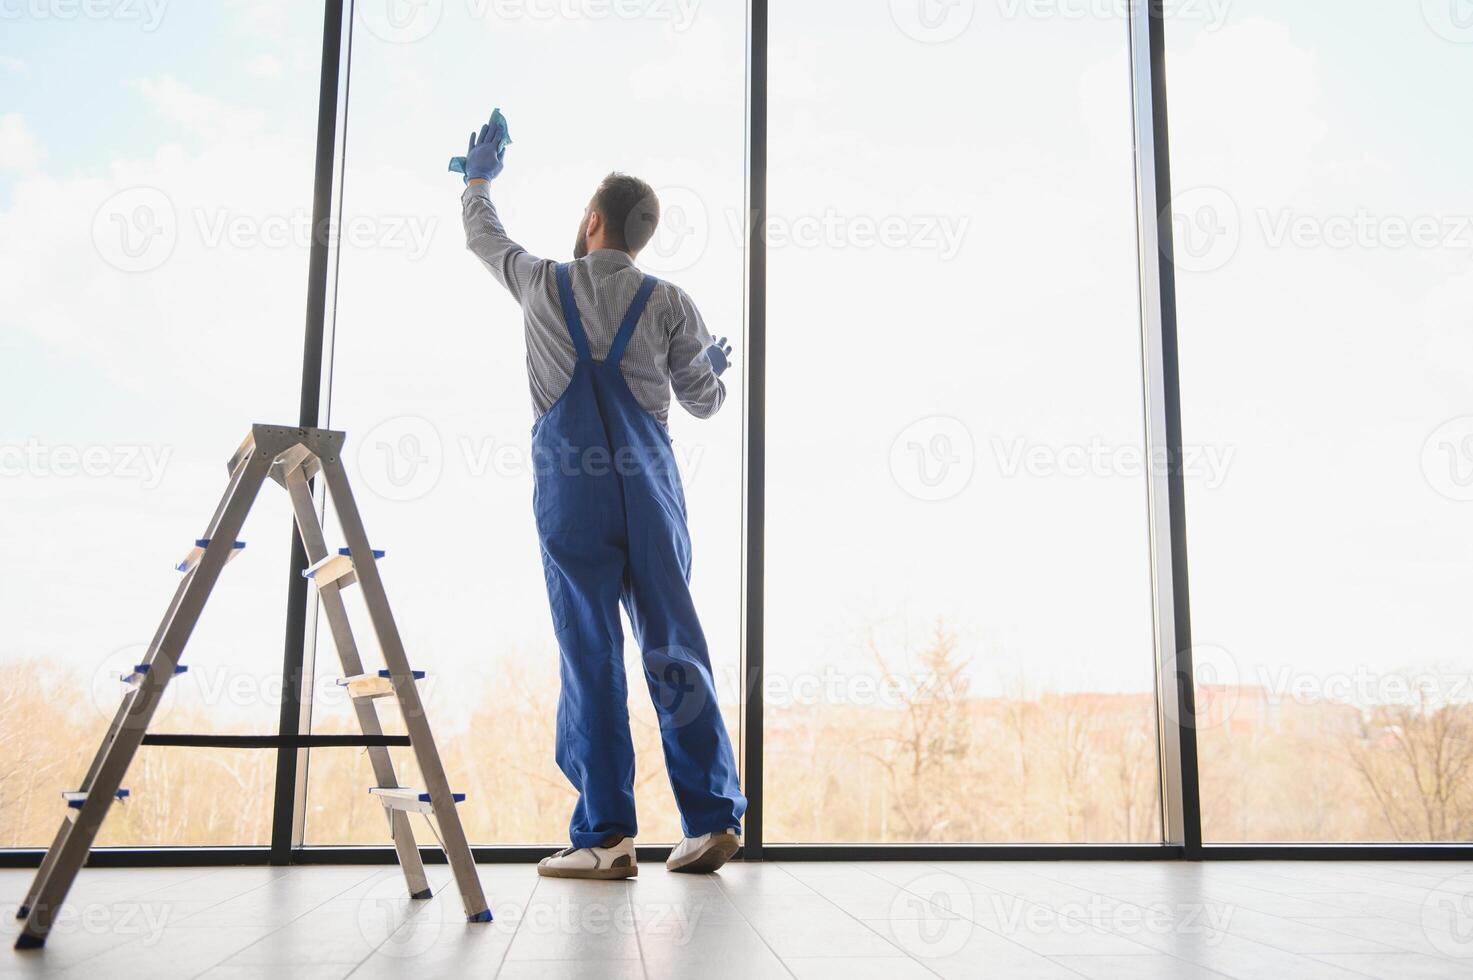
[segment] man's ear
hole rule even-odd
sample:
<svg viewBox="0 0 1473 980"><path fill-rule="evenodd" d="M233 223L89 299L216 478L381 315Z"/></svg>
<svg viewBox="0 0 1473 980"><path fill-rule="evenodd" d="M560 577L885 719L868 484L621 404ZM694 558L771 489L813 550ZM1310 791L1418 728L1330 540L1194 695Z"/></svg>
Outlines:
<svg viewBox="0 0 1473 980"><path fill-rule="evenodd" d="M602 229L602 216L597 210L591 208L589 211L585 231L585 238L592 238L600 233Z"/></svg>

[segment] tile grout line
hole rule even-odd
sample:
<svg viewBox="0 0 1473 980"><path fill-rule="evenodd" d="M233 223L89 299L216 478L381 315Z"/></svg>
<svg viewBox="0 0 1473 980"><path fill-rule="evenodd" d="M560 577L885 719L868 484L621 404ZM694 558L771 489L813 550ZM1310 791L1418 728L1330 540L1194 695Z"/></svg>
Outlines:
<svg viewBox="0 0 1473 980"><path fill-rule="evenodd" d="M540 873L536 879L523 907L522 912L504 949L492 975L493 978L499 976L504 968L511 949L518 935L523 924L528 916L535 901L536 894L542 883Z"/></svg>
<svg viewBox="0 0 1473 980"><path fill-rule="evenodd" d="M922 902L935 908L939 909L941 908L929 899L912 892L908 889L898 885L893 882L883 878L864 867L857 864L845 863L842 867L847 867L860 872L876 879L876 880L896 888L901 891L914 896L920 898ZM928 972L936 976L941 977L940 973L929 965L913 955L908 951L901 949L906 958L920 966ZM889 939L881 934L865 920L852 916L850 917L853 918L867 929L889 942ZM817 893L807 882L801 882L807 887L813 890ZM794 875L789 875L800 882L802 881ZM830 900L818 893L832 904L832 900Z"/></svg>
<svg viewBox="0 0 1473 980"><path fill-rule="evenodd" d="M1312 926L1334 934L1382 945L1384 950L1371 951L1372 954L1391 953L1418 953L1375 940L1368 939L1314 922L1306 922L1305 919L1316 919L1328 917L1297 917L1264 911L1258 908L1251 907L1240 901L1227 901L1228 905L1267 917L1280 920L1286 923ZM1314 900L1284 895L1254 885L1237 882L1223 882L1218 885L1230 889L1240 889L1274 898L1284 898L1315 905ZM1228 932L1235 938L1259 944L1286 954L1307 959L1316 954L1287 949L1271 941ZM1377 919L1396 925L1409 924L1377 914L1372 913L1359 917ZM1331 951L1316 951L1323 955L1342 955Z"/></svg>
<svg viewBox="0 0 1473 980"><path fill-rule="evenodd" d="M933 864L927 865L940 872L954 875L964 881L970 882L1008 896L1018 901L1044 908L1053 914L1080 923L1090 929L1123 939L1140 947L1142 952L1138 954L1073 954L1077 955L1138 955L1156 957L1164 957L1215 972L1201 964L1162 950L1158 950L1128 937L1121 936L1104 930L1100 930L1087 920L1069 915L1064 915L1050 907L1005 890L994 887L988 884L948 870L944 866ZM985 930L1023 949L1041 956L1050 962L1077 974L1081 972L1063 963L1059 963L1053 956L1032 950L1008 936L991 929L982 923L978 923L973 919L974 923ZM1134 903L1102 894L1091 889L1084 888L1090 895L1097 895L1102 898L1145 911L1150 911L1144 906L1139 906ZM1056 883L1069 884L1068 882L1061 882L1056 879L1043 876L1045 881L1052 881Z"/></svg>
<svg viewBox="0 0 1473 980"><path fill-rule="evenodd" d="M623 884L627 905L631 918L631 925L633 929L641 968L641 973L645 980L649 980L649 969L645 958L638 920L633 903L633 890L630 884L631 879L625 878Z"/></svg>
<svg viewBox="0 0 1473 980"><path fill-rule="evenodd" d="M373 946L365 956L353 965L344 979L360 969L371 959L402 929L418 918L428 913L432 902L441 897L441 893L450 882L442 880L441 887L433 892L432 897L417 909L410 912L403 921L390 930L383 940Z"/></svg>
<svg viewBox="0 0 1473 980"><path fill-rule="evenodd" d="M1283 916L1283 918L1299 921L1326 918L1373 918L1400 925L1415 925L1411 922L1377 912L1360 911L1342 906L1343 911L1324 916ZM1369 883L1384 884L1397 884L1414 890L1417 886L1391 881L1348 868L1335 868L1337 873ZM1333 897L1322 898L1301 893L1282 893L1243 883L1240 887L1267 892L1281 897L1318 904L1327 901L1334 901ZM1357 892L1382 901L1400 903L1415 907L1416 903L1412 900L1371 891ZM1293 883L1293 878L1275 871L1264 872L1285 883ZM1439 883L1459 875L1450 875L1438 880ZM1435 890L1429 881L1427 892ZM1439 931L1450 931L1439 927ZM1416 927L1423 927L1419 921ZM1331 896L1337 893L1327 893Z"/></svg>
<svg viewBox="0 0 1473 980"><path fill-rule="evenodd" d="M334 893L291 919L271 929L261 936L217 961L194 976L196 979L224 964L233 958L256 946L330 902L361 884L372 876L372 871L346 887L342 891Z"/></svg>
<svg viewBox="0 0 1473 980"><path fill-rule="evenodd" d="M782 871L842 914L861 926L865 930L877 936L900 953L902 957L913 962L919 962L906 951L897 945L888 937L881 934L866 922L839 906L808 883L780 867ZM845 862L839 866L864 871L851 863ZM935 973L935 971L921 964L928 972Z"/></svg>
<svg viewBox="0 0 1473 980"><path fill-rule="evenodd" d="M779 955L759 929L755 926L736 902L732 901L718 873L714 877L718 889L752 932L756 935L761 943L769 950L785 972L796 980L796 975L783 957ZM759 866L755 862L753 866Z"/></svg>
<svg viewBox="0 0 1473 980"><path fill-rule="evenodd" d="M1280 954L1313 962L1321 962L1312 959L1310 955L1285 949L1272 943L1250 937L1224 931L1223 935L1228 936L1241 942L1248 943L1276 951ZM1202 963L1179 956L1175 953L1158 950L1140 943L1135 943L1145 950L1147 955L1165 956L1202 968L1211 970L1211 968ZM1006 894L1015 899L1047 909L1057 915L1060 914L1046 906L1010 892L995 888L987 883L978 881L974 879L967 878L967 880L999 892ZM1090 894L1105 898L1111 901L1117 902L1147 911L1150 910L1145 906L1140 906L1135 903L1103 894L1092 889L1084 888ZM1087 920L1081 919L1074 916L1063 916L1083 924L1091 928L1095 928ZM1052 878L1045 879L1051 881L1063 884L1070 884L1067 882ZM1277 918L1288 920L1286 916L1273 916ZM1120 936L1130 942L1135 942L1135 940ZM1388 948L1388 952L1398 952L1393 948ZM1367 975L1353 970L1351 972L1365 976ZM1267 915L1271 913L1259 913ZM1090 954L1078 954L1081 955L1092 955ZM1327 955L1337 955L1335 954L1324 954ZM1109 933L1111 936L1116 934ZM1059 964L1066 967L1065 964Z"/></svg>
<svg viewBox="0 0 1473 980"><path fill-rule="evenodd" d="M141 891L127 891L99 904L114 905L133 902L142 902L147 895L171 886L201 879L224 870L220 868L195 868L199 873L185 878L180 882L174 882L152 886L143 886ZM86 963L90 963L103 956L110 955L133 944L137 938L122 941L115 945L83 957L62 968L69 970ZM70 895L63 903L62 908L69 904L75 905L76 898ZM138 869L143 872L160 869ZM120 871L125 869L107 869ZM20 908L17 902L16 909Z"/></svg>
<svg viewBox="0 0 1473 980"><path fill-rule="evenodd" d="M1359 976L1367 977L1371 980L1381 980L1386 974L1365 973L1355 968L1336 963L1332 963L1320 958L1324 956L1347 956L1368 957L1397 956L1401 957L1423 955L1404 951L1394 951L1390 953L1327 953L1301 954L1307 959L1319 964L1354 973ZM1444 962L1455 963L1458 961L1446 960Z"/></svg>
<svg viewBox="0 0 1473 980"><path fill-rule="evenodd" d="M956 916L957 919L966 921L985 932L989 933L1027 953L1038 956L1053 963L1052 958L1028 948L1010 937L998 933L973 919L967 919L961 916ZM893 882L878 875L868 869L855 865L857 869L870 875L880 881L893 885L902 891L918 898L927 904L939 909L941 907L928 898L901 885L897 885ZM953 874L940 865L928 863L922 865L942 874ZM1059 967L1082 977L1087 976L1062 963L1055 963ZM926 964L921 963L929 972L937 973Z"/></svg>
<svg viewBox="0 0 1473 980"><path fill-rule="evenodd" d="M183 879L183 881L146 888L140 892L130 892L125 899L118 901L139 901L148 895L174 885L200 880L231 869L216 868L203 870L201 874ZM286 876L282 875L223 898L205 907L189 913L172 925L177 927L179 922L183 922L194 916L210 910L219 905L266 886L272 882ZM83 964L91 963L103 956L113 954L136 943L139 939L130 939L117 945L82 958L66 966L67 971ZM157 869L137 869L144 871Z"/></svg>

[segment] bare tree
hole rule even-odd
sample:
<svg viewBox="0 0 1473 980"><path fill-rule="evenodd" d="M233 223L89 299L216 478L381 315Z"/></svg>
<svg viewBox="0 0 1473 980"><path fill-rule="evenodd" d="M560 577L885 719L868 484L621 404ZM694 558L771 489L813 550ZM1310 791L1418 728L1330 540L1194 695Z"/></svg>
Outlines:
<svg viewBox="0 0 1473 980"><path fill-rule="evenodd" d="M1473 704L1434 704L1422 687L1413 684L1418 693L1414 703L1377 707L1366 719L1359 737L1350 739L1348 746L1351 761L1373 796L1388 831L1398 840L1448 841L1467 840L1473 831Z"/></svg>
<svg viewBox="0 0 1473 980"><path fill-rule="evenodd" d="M1126 718L1118 728L1113 750L1114 768L1113 773L1119 798L1120 828L1114 836L1127 841L1147 840L1155 828L1147 825L1147 821L1154 822L1155 807L1151 805L1155 799L1156 753L1150 726L1137 723L1133 718Z"/></svg>
<svg viewBox="0 0 1473 980"><path fill-rule="evenodd" d="M919 669L902 673L893 668L872 635L868 645L885 689L899 692L903 703L896 723L887 731L863 741L863 751L883 769L890 792L890 809L898 819L906 840L936 840L946 836L949 822L957 815L952 796L956 786L968 783L959 766L969 758L970 728L966 703L966 671L969 661L958 652L955 635L939 620L928 646L919 654Z"/></svg>
<svg viewBox="0 0 1473 980"><path fill-rule="evenodd" d="M1093 762L1093 744L1098 726L1097 703L1091 698L1072 695L1053 698L1049 716L1054 723L1052 732L1063 793L1066 840L1079 842L1084 836L1083 818L1089 796Z"/></svg>
<svg viewBox="0 0 1473 980"><path fill-rule="evenodd" d="M1031 765L1033 734L1038 714L1037 706L1029 697L1021 671L1005 684L1006 694L1003 705L1003 722L1013 739L1016 751L1018 790L1014 797L1015 805L1012 836L1016 838L1027 834L1030 828L1032 769Z"/></svg>

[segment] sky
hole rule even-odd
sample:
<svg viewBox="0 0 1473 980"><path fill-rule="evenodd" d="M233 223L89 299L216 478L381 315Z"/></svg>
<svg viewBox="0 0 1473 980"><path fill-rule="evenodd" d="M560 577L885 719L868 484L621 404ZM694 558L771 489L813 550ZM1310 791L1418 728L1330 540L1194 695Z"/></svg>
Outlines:
<svg viewBox="0 0 1473 980"><path fill-rule="evenodd" d="M1257 1L1235 3L1233 17L1217 33L1179 21L1167 32L1174 180L1181 222L1194 229L1193 254L1178 259L1184 440L1236 449L1231 474L1215 492L1193 484L1187 498L1195 641L1208 644L1223 679L1300 683L1309 692L1363 701L1388 700L1399 672L1411 671L1440 699L1465 699L1470 665L1470 624L1459 610L1473 580L1473 537L1468 488L1473 472L1469 388L1473 367L1473 197L1465 177L1473 140L1458 119L1473 40L1438 4L1277 5Z"/></svg>
<svg viewBox="0 0 1473 980"><path fill-rule="evenodd" d="M938 619L956 632L978 692L1153 688L1127 32L1116 3L964 3L943 7L825 1L772 9L767 574L770 701L828 677L844 700L863 698L872 641L897 666L912 663ZM1468 389L1473 246L1455 228L1473 209L1465 176L1473 137L1458 123L1472 46L1425 5L1179 3L1167 30L1174 176L1183 229L1208 230L1181 259L1183 426L1196 461L1187 494L1195 637L1219 680L1329 682L1363 672L1375 680L1403 667L1468 669L1469 505L1462 467L1473 468ZM361 2L354 35L330 424L348 430L352 475L413 660L445 678L432 695L451 710L501 656L555 665L523 456L531 420L518 309L463 249L456 178L444 168L494 105L506 111L514 143L494 194L511 234L539 256L566 258L587 195L611 168L645 176L666 202L666 227L642 264L686 288L715 332L738 339L727 407L709 423L672 413L692 513L696 590L719 675L732 693L740 642L744 17L739 4L552 4L447 0L412 7ZM0 380L7 392L0 512L2 658L47 657L101 677L94 698L111 711L109 676L148 640L173 588L171 565L202 526L224 486L224 463L248 424L296 417L321 22L310 4L243 2L101 5L99 18L39 6L0 33ZM280 661L289 518L284 495L269 485L189 654L203 683L242 682L226 708L243 724L275 723L268 688ZM1393 248L1387 217L1439 222L1431 246ZM1365 209L1378 219L1370 241L1343 248L1316 241ZM66 450L91 454L93 475L75 475Z"/></svg>

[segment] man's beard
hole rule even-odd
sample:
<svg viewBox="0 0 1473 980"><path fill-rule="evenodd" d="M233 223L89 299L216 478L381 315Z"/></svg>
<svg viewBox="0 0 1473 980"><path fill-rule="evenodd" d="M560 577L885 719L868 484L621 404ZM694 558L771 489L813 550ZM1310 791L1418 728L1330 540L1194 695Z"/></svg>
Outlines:
<svg viewBox="0 0 1473 980"><path fill-rule="evenodd" d="M587 217L579 225L579 227L573 253L575 259L580 259L584 257L588 254L587 233Z"/></svg>

